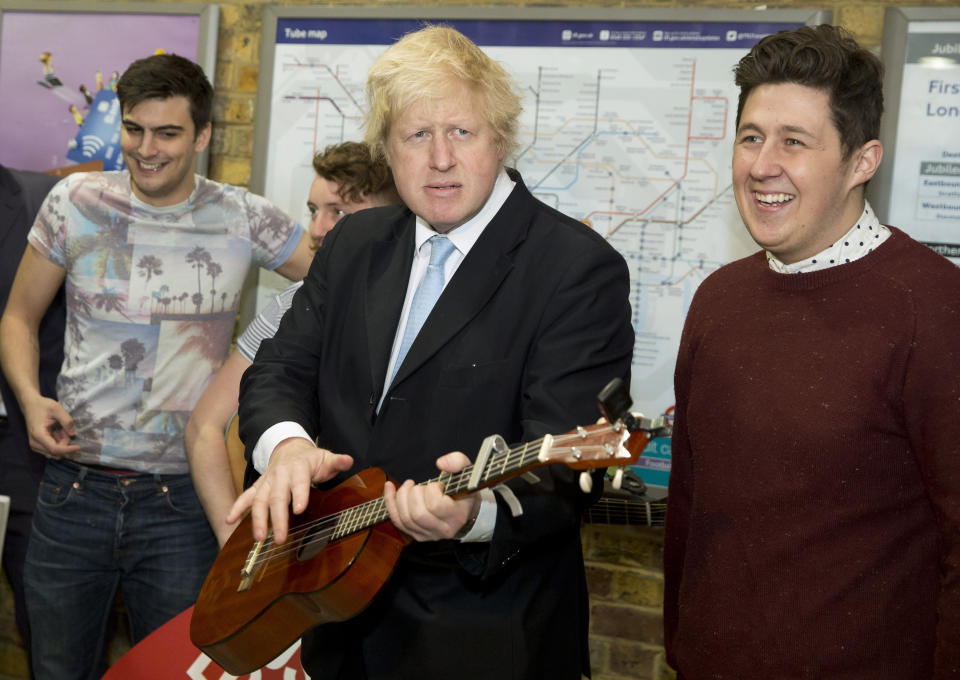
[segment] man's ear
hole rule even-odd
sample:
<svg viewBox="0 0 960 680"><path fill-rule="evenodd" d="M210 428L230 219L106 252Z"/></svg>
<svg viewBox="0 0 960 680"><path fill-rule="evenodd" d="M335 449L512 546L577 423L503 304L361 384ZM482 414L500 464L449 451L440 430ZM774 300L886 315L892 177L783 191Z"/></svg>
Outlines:
<svg viewBox="0 0 960 680"><path fill-rule="evenodd" d="M208 145L212 134L212 123L208 122L197 135L195 141L195 153L202 153Z"/></svg>
<svg viewBox="0 0 960 680"><path fill-rule="evenodd" d="M852 187L863 185L872 178L878 169L882 159L883 153L883 148L881 143L878 139L873 139L864 144L854 155L853 162L852 176L853 180Z"/></svg>

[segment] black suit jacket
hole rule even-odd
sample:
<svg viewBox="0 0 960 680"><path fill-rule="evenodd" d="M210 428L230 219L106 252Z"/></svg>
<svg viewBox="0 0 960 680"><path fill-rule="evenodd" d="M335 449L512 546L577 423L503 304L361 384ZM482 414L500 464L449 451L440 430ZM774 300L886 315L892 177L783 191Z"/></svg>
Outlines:
<svg viewBox="0 0 960 680"><path fill-rule="evenodd" d="M44 198L58 178L40 173L11 170L0 165L0 313L5 307L15 274L26 245L26 237ZM0 373L0 393L8 413L7 422L0 427L0 493L10 496L12 509L23 512L32 512L45 460L43 456L29 450L25 425L19 406L2 373ZM40 357L39 372L41 392L48 397L56 398L55 383L62 363L65 319L64 291L62 287L42 320L39 332Z"/></svg>
<svg viewBox="0 0 960 680"><path fill-rule="evenodd" d="M416 338L388 391L380 411L376 412L412 264L415 216L403 207L366 210L345 218L328 235L274 340L265 341L241 385L240 432L249 452L265 429L282 420L298 421L327 449L355 456L355 470L377 466L397 480L434 478L436 457L460 449L473 459L485 436L498 433L513 444L596 421L596 395L612 377L628 379L633 343L627 267L621 256L594 231L537 201L513 172L517 186L460 265ZM589 500L577 487L577 473L560 466L539 469L537 485L517 478L509 483L523 507L523 514L514 518L500 496L494 539L486 544L432 543L408 546L394 575L368 610L345 626L321 625L304 644L305 666L313 677L337 677L331 669L341 663L340 677L363 677L356 666L361 658L368 678L578 678L590 669L586 642L588 606L579 536L580 514Z"/></svg>

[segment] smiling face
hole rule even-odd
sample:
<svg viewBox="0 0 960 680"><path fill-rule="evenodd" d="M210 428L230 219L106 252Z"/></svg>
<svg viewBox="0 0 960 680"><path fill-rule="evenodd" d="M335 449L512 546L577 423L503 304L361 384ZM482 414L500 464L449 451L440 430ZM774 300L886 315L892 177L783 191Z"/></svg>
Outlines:
<svg viewBox="0 0 960 680"><path fill-rule="evenodd" d="M462 86L453 90L450 96L437 101L418 101L401 113L391 125L385 144L386 158L392 170L398 193L405 204L416 214L425 220L439 233L446 233L465 223L479 212L491 194L504 156L491 127L480 113L479 98L468 88Z"/></svg>
<svg viewBox="0 0 960 680"><path fill-rule="evenodd" d="M187 199L193 190L196 156L206 148L210 138L211 128L209 124L196 136L190 112L189 100L183 96L175 96L164 99L146 99L124 112L121 134L121 148L126 165L129 170L133 192L142 202L159 207L177 204Z"/></svg>
<svg viewBox="0 0 960 680"><path fill-rule="evenodd" d="M312 240L311 248L317 249L321 244L324 237L343 216L364 209L374 207L375 203L366 196L360 201L353 201L347 200L340 196L338 183L320 176L316 176L311 186L308 197L307 205L311 216L308 230Z"/></svg>
<svg viewBox="0 0 960 680"><path fill-rule="evenodd" d="M792 83L758 85L748 96L741 114L733 156L733 180L736 202L746 227L756 243L787 264L802 260L825 249L854 226L864 207L862 185L874 174L882 156L882 148L877 140L871 140L844 160L839 136L830 116L829 95L824 91Z"/></svg>

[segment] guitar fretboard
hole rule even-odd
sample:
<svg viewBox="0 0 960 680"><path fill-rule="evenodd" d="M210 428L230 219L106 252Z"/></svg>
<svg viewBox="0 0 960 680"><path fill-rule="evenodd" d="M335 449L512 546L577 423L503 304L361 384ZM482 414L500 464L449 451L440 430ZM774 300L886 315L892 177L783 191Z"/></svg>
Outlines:
<svg viewBox="0 0 960 680"><path fill-rule="evenodd" d="M436 482L443 484L445 495L457 497L498 483L555 459L567 457L577 460L608 461L615 463L615 458L621 451L624 431L620 425L591 426L590 430L579 428L573 432L557 436L548 436L512 447L507 446L502 439L493 444L488 456L479 456L477 461L468 465L457 473L444 473L419 484L426 485ZM365 529L387 520L389 516L382 497L341 511L327 519L335 522L329 538L335 540ZM594 468L603 463L595 463Z"/></svg>
<svg viewBox="0 0 960 680"><path fill-rule="evenodd" d="M544 442L543 438L491 454L484 469L479 476L480 482L476 488L481 488L495 484L516 474L523 469L536 463ZM370 527L388 519L388 514L383 498L379 498L336 513L336 523L330 538L335 540ZM466 494L475 489L470 489L470 482L476 465L470 464L457 473L443 473L432 479L419 483L423 486L436 482L443 483L445 494L452 497Z"/></svg>

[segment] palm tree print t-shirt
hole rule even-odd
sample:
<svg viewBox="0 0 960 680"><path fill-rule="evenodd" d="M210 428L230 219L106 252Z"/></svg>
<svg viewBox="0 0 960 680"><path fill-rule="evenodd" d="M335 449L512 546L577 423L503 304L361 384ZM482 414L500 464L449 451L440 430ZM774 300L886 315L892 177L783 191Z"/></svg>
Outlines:
<svg viewBox="0 0 960 680"><path fill-rule="evenodd" d="M63 363L57 386L58 398L74 419L81 451L71 458L79 463L177 475L189 471L183 444L183 428L200 394L228 354L243 282L252 264L274 270L291 257L302 235L302 228L268 201L243 189L196 176L196 187L186 202L161 209L139 201L131 191L128 171L72 174L56 185L47 196L28 238L31 245L44 257L66 270L67 325Z"/></svg>

